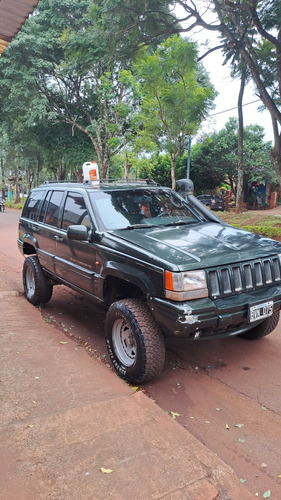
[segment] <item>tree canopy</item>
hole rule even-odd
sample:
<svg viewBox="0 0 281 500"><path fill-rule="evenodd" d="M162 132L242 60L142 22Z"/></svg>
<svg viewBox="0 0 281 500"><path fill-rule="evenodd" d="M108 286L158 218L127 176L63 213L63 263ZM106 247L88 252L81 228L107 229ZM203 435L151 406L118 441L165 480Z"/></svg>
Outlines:
<svg viewBox="0 0 281 500"><path fill-rule="evenodd" d="M238 124L237 119L231 118L226 124L224 128L220 131L204 137L192 149L191 176L194 182L197 193L206 190L212 191L222 183L227 182L234 195L237 187L237 160L238 138ZM272 165L269 160L269 154L271 147L271 142L264 142L264 131L259 125L252 125L244 128L244 163L245 165L243 183L245 187L248 182L253 182L264 183L269 182L276 184L278 180Z"/></svg>
<svg viewBox="0 0 281 500"><path fill-rule="evenodd" d="M16 166L19 162L24 166L29 185L45 169L59 179L71 175L78 176L78 165L89 160L97 160L101 169L101 177L107 177L110 168L119 175L124 170L150 174L153 168L161 168L157 158L161 152L168 152L171 166L171 181L174 186L178 160L183 156L188 136L195 135L212 106L215 93L208 76L199 62L196 45L180 37L179 33L190 32L196 27L218 32L221 37L220 46L231 59L232 69L237 70L237 62L245 67L247 76L254 82L261 101L271 113L275 140L271 156L281 184L280 90L281 86L280 41L281 4L272 0L240 0L233 2L227 0L199 1L185 0L141 0L137 2L112 0L39 0L38 8L0 58L0 109L3 127L9 136L5 144L13 158L10 164ZM230 148L228 161L237 173L237 148ZM226 175L227 163L223 163L221 175ZM147 153L158 151L151 158ZM217 171L214 179L221 178Z"/></svg>
<svg viewBox="0 0 281 500"><path fill-rule="evenodd" d="M143 124L143 136L146 141L148 137L153 137L157 140L159 149L169 152L171 160L171 175L172 187L175 188L175 166L177 158L183 153L187 146L187 137L196 134L202 121L212 107L212 103L215 96L214 90L205 71L197 61L197 55L196 46L187 40L175 35L159 45L156 50L152 53L147 49L140 52L136 66L136 70L140 80L143 93L141 109L139 117Z"/></svg>

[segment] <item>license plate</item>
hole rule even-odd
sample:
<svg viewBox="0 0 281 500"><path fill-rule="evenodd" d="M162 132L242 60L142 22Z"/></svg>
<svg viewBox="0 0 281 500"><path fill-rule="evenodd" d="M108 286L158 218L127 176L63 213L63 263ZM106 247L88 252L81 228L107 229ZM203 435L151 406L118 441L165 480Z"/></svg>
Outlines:
<svg viewBox="0 0 281 500"><path fill-rule="evenodd" d="M273 301L268 302L257 305L251 306L249 309L249 322L252 322L269 317L273 314Z"/></svg>

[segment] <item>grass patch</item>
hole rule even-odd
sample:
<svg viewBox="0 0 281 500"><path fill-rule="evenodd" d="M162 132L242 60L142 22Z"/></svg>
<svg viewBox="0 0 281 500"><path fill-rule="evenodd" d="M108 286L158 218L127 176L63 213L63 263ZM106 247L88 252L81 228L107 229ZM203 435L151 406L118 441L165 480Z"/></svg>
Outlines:
<svg viewBox="0 0 281 500"><path fill-rule="evenodd" d="M22 210L24 205L25 201L17 203L17 204L13 201L5 201L5 207L8 208L12 208L20 210Z"/></svg>
<svg viewBox="0 0 281 500"><path fill-rule="evenodd" d="M243 229L260 235L272 238L281 238L281 217L277 215L265 215L264 210L260 213L248 211L240 214L233 212L223 212L219 213L219 217L229 224L235 227Z"/></svg>

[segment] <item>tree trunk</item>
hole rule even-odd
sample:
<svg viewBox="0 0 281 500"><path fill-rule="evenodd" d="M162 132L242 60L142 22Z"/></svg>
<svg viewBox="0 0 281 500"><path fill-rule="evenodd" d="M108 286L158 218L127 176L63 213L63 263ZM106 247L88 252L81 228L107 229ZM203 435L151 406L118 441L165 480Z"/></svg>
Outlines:
<svg viewBox="0 0 281 500"><path fill-rule="evenodd" d="M171 160L171 179L172 189L175 189L176 185L175 177L175 173L176 155L172 153L170 154Z"/></svg>
<svg viewBox="0 0 281 500"><path fill-rule="evenodd" d="M245 86L246 77L246 73L245 68L242 61L242 67L240 85L240 89L238 99L238 161L237 178L236 201L236 212L241 214L243 206L243 190L244 168L243 147L244 137L243 114L243 98Z"/></svg>
<svg viewBox="0 0 281 500"><path fill-rule="evenodd" d="M130 166L131 166L129 161L127 153L125 155L124 172L124 177L126 181L128 181Z"/></svg>
<svg viewBox="0 0 281 500"><path fill-rule="evenodd" d="M3 158L1 158L1 168L2 184L2 196L5 197L5 182L4 169L4 165Z"/></svg>
<svg viewBox="0 0 281 500"><path fill-rule="evenodd" d="M276 119L272 117L272 121L274 136L274 146L270 153L271 160L273 165L279 181L279 185L281 186L281 133L279 133L278 124Z"/></svg>
<svg viewBox="0 0 281 500"><path fill-rule="evenodd" d="M16 171L15 188L16 197L15 200L15 204L19 203L20 201L20 197L19 180L19 167L16 167Z"/></svg>
<svg viewBox="0 0 281 500"><path fill-rule="evenodd" d="M59 181L64 181L65 179L66 171L64 161L64 157L62 157L61 162L59 164L57 172L57 177Z"/></svg>

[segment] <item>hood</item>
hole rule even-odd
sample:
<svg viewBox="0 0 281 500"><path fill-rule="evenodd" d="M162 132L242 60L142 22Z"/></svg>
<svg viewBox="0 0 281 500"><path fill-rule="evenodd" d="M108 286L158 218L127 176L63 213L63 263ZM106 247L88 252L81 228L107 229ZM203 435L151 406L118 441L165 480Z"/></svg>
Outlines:
<svg viewBox="0 0 281 500"><path fill-rule="evenodd" d="M260 258L275 254L281 253L281 243L273 240L256 235L250 232L217 223L212 222L185 226L175 226L121 230L111 233L131 246L130 255L152 262L157 265L165 265L166 269L177 270L195 269L213 267Z"/></svg>

